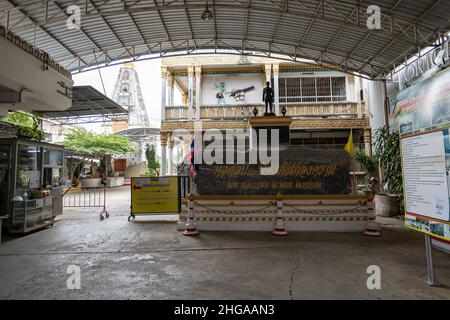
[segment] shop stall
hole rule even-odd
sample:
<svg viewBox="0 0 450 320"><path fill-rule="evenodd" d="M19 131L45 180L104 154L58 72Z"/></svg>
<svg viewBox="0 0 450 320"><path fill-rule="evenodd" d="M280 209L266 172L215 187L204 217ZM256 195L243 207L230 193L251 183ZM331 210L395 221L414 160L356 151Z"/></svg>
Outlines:
<svg viewBox="0 0 450 320"><path fill-rule="evenodd" d="M63 177L63 147L51 144L14 138L0 139L0 192L3 200L0 209L0 216L7 216L7 228L10 233L26 233L41 228L52 225L56 216L62 213L62 192L61 177Z"/></svg>

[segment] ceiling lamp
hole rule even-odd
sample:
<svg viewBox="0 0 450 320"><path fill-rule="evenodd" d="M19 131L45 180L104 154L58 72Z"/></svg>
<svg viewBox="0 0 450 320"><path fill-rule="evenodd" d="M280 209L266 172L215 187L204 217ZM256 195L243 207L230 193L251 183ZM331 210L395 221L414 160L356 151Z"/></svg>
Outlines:
<svg viewBox="0 0 450 320"><path fill-rule="evenodd" d="M206 8L204 12L202 13L201 18L201 19L205 21L208 20L212 20L214 19L214 15L213 14L209 9L209 7L208 0L206 2Z"/></svg>

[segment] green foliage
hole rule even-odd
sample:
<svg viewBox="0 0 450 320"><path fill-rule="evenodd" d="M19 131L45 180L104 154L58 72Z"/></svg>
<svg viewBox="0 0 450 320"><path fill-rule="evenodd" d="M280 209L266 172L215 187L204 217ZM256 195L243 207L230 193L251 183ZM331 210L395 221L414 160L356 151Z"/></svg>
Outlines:
<svg viewBox="0 0 450 320"><path fill-rule="evenodd" d="M390 132L388 128L384 127L377 130L374 135L374 143L375 155L379 162L381 167L384 171L384 178L388 185L389 193L396 195L400 200L403 196L402 171L401 166L400 141L399 132Z"/></svg>
<svg viewBox="0 0 450 320"><path fill-rule="evenodd" d="M160 168L160 164L157 158L155 146L147 144L146 152L145 152L147 163L147 175L148 175L152 177L158 176L157 175L156 169Z"/></svg>
<svg viewBox="0 0 450 320"><path fill-rule="evenodd" d="M104 134L98 134L92 133L84 129L73 129L66 135L62 144L67 148L84 155L96 156L105 155L118 154L135 153L136 151L128 139L120 136Z"/></svg>
<svg viewBox="0 0 450 320"><path fill-rule="evenodd" d="M35 115L22 112L14 111L16 112L9 112L7 116L2 118L2 121L12 124L18 128L18 133L19 137L41 141L44 139L44 133L39 127L39 123L37 118Z"/></svg>
<svg viewBox="0 0 450 320"><path fill-rule="evenodd" d="M366 152L366 151L362 149L358 149L356 153L355 158L365 169L366 173L366 183L368 183L370 178L376 175L377 171L377 161L375 157L376 156L369 156Z"/></svg>

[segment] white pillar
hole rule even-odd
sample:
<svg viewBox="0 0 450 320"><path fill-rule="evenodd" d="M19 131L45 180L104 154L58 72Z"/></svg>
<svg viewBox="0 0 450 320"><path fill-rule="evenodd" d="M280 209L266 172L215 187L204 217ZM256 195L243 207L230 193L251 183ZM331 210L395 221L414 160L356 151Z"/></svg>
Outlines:
<svg viewBox="0 0 450 320"><path fill-rule="evenodd" d="M167 83L166 85L167 75L167 67L163 67L165 66L161 67L161 120L164 121L165 119L166 97L166 91Z"/></svg>
<svg viewBox="0 0 450 320"><path fill-rule="evenodd" d="M167 135L166 133L162 133L160 138L161 144L161 161L160 176L165 176L167 173Z"/></svg>
<svg viewBox="0 0 450 320"><path fill-rule="evenodd" d="M200 120L200 116L201 98L201 67L195 67L196 95L196 100L195 98L196 104L196 120Z"/></svg>
<svg viewBox="0 0 450 320"><path fill-rule="evenodd" d="M351 74L348 74L346 77L346 89L347 87L346 94L346 101L355 102L357 101L356 93L355 76Z"/></svg>
<svg viewBox="0 0 450 320"><path fill-rule="evenodd" d="M194 76L195 70L194 72L194 67L189 67L188 70L188 101L189 105L188 110L188 120L192 120L193 118L193 90L194 80Z"/></svg>
<svg viewBox="0 0 450 320"><path fill-rule="evenodd" d="M174 104L174 79L173 75L169 75L168 80L167 78L168 90L168 98L167 105L169 106L173 106Z"/></svg>
<svg viewBox="0 0 450 320"><path fill-rule="evenodd" d="M169 175L173 175L174 174L173 165L174 167L173 158L173 149L174 143L172 139L171 138L168 142L168 173Z"/></svg>
<svg viewBox="0 0 450 320"><path fill-rule="evenodd" d="M279 67L278 63L276 66L274 63L273 67L274 81L274 90L275 108L275 113L276 115L280 115L279 87Z"/></svg>
<svg viewBox="0 0 450 320"><path fill-rule="evenodd" d="M370 117L371 126L372 130L375 130L386 125L385 102L386 95L385 97L384 83L381 81L372 81L368 80L368 101L369 107L368 109L370 113Z"/></svg>
<svg viewBox="0 0 450 320"><path fill-rule="evenodd" d="M266 82L271 82L271 77L272 65L270 64L266 64L265 66Z"/></svg>

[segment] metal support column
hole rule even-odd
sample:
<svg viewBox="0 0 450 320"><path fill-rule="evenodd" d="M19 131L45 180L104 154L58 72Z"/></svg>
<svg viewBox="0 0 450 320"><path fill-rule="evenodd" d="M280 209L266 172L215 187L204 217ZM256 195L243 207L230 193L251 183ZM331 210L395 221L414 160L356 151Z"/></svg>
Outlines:
<svg viewBox="0 0 450 320"><path fill-rule="evenodd" d="M432 241L431 236L426 234L425 237L426 258L427 262L427 275L424 279L425 283L431 286L440 286L440 284L435 275L433 262L432 247Z"/></svg>

